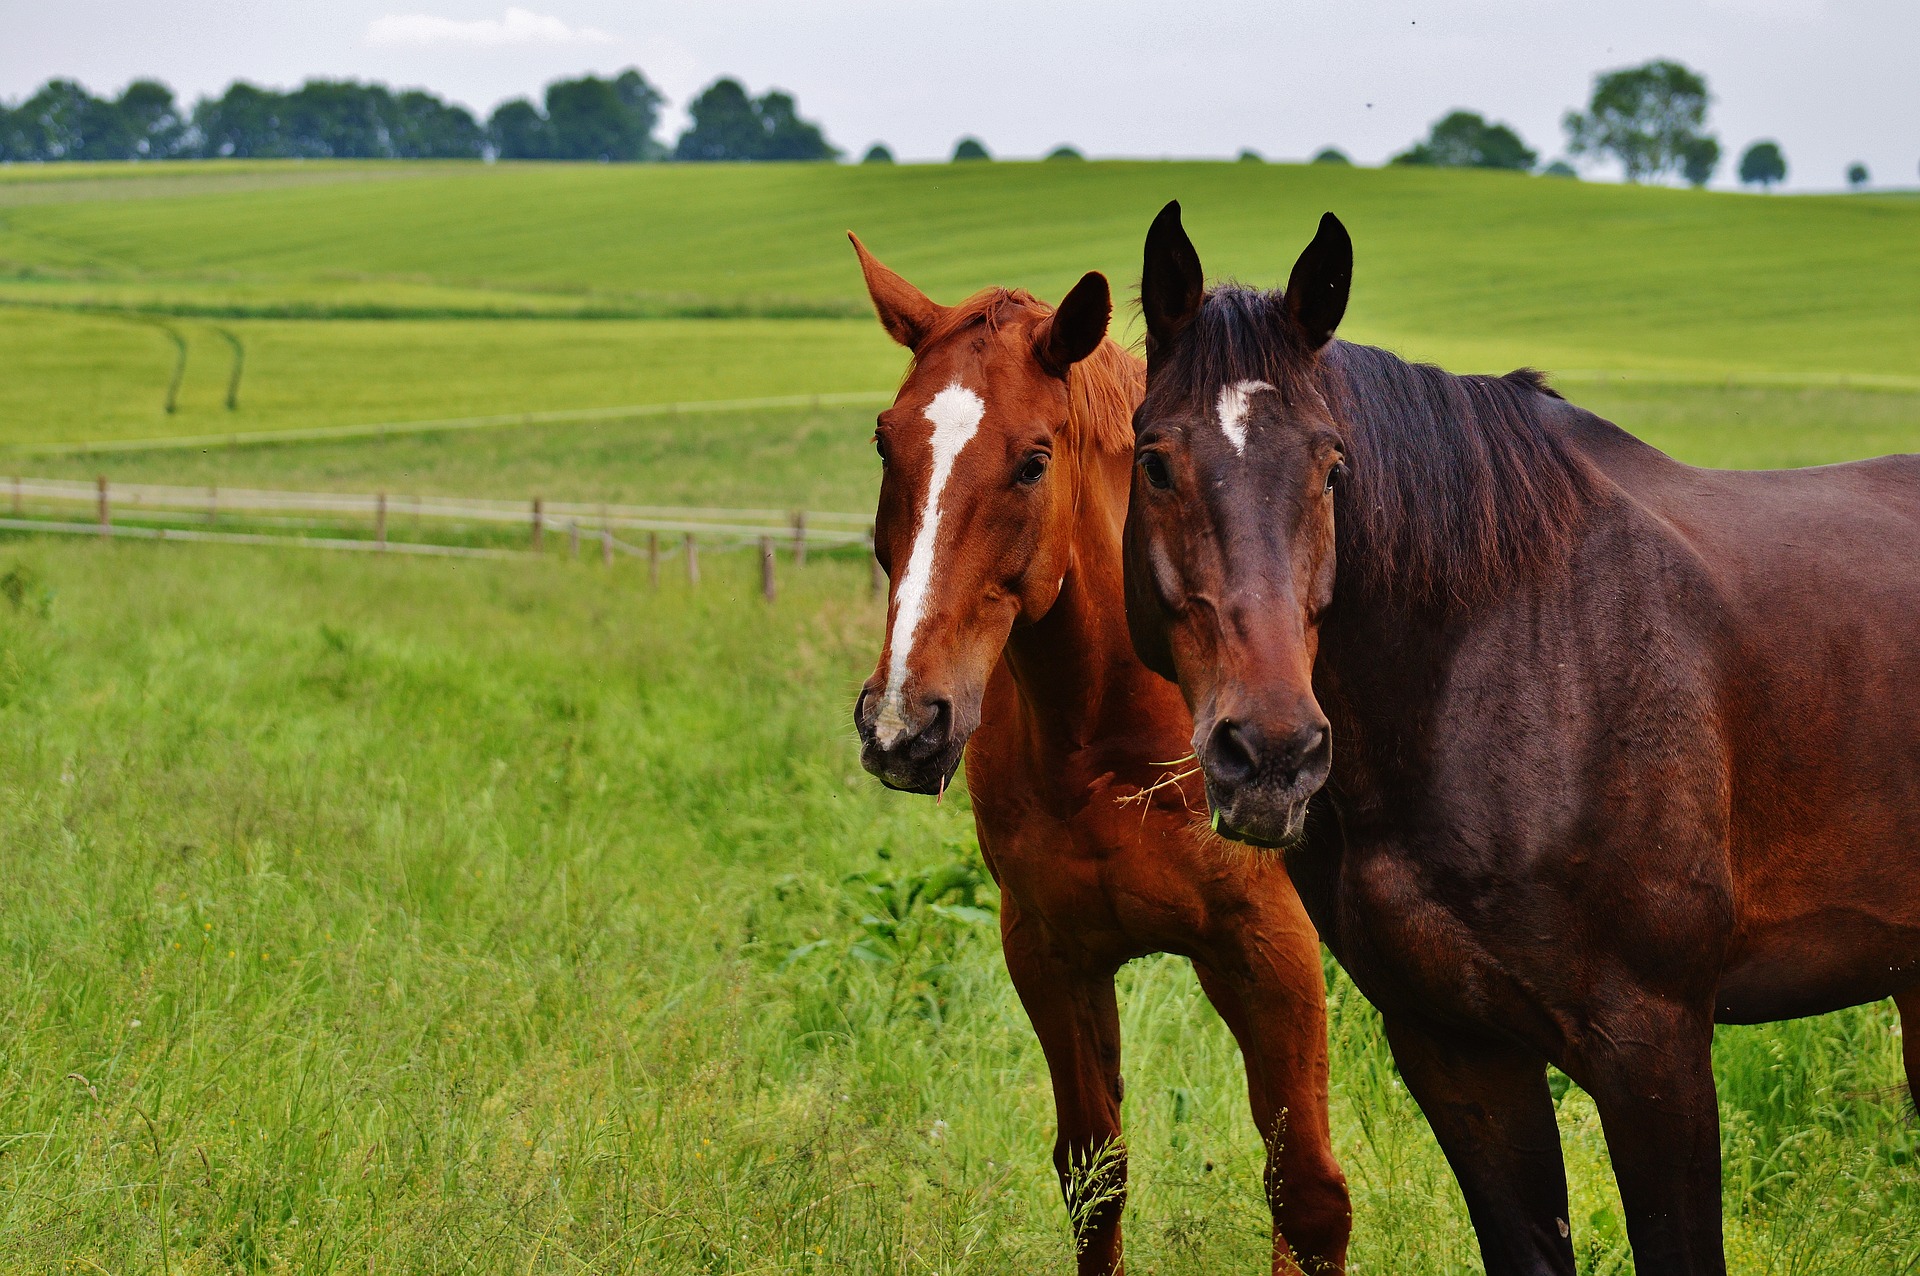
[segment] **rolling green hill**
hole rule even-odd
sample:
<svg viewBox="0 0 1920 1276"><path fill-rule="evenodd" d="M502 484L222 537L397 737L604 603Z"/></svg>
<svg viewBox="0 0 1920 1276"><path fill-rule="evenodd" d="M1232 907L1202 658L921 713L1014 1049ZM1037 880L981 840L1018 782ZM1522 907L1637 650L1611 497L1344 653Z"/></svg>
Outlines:
<svg viewBox="0 0 1920 1276"><path fill-rule="evenodd" d="M855 227L879 254L945 301L992 282L1060 295L1083 269L1102 268L1129 293L1145 225L1162 201L1177 196L1211 273L1276 283L1323 209L1336 209L1355 234L1359 259L1348 335L1462 369L1533 364L1573 376L1612 371L1667 381L1920 386L1920 202L1890 197L1778 198L1585 184L1492 173L1193 163L893 167L376 164L259 164L9 170L0 177L0 350L19 373L0 389L0 442L127 437L768 393L886 388L901 364L871 323L842 231ZM239 414L218 407L226 368L216 322L258 349ZM180 413L158 413L174 357L156 318L172 321L194 350ZM739 329L737 318L794 326Z"/></svg>

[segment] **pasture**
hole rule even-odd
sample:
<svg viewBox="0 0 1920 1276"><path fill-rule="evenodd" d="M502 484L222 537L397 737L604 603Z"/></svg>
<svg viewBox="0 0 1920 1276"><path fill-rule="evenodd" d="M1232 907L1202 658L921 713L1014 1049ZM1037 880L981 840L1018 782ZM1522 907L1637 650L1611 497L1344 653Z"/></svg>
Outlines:
<svg viewBox="0 0 1920 1276"><path fill-rule="evenodd" d="M0 543L0 1266L21 1271L530 1271L988 1273L1072 1269L1049 1159L1053 1115L1042 1057L1002 971L965 803L888 795L860 770L847 714L883 619L859 561L817 557L764 605L745 555L715 557L698 591L671 577L656 594L632 563L349 561L285 551L6 539ZM1920 447L1920 202L1889 197L1764 198L1603 187L1488 174L1186 164L840 168L261 164L0 171L0 446L24 447L671 401L888 390L902 361L867 314L844 228L943 300L996 281L1058 297L1088 267L1130 290L1152 210L1177 195L1215 268L1272 282L1310 218L1336 207L1360 246L1351 335L1464 370L1534 363L1568 393L1687 460L1730 466L1802 464ZM244 447L4 456L0 469L131 480L862 510L874 499L868 407L805 407ZM1920 1271L1920 1150L1888 1006L1718 1037L1730 1261L1740 1274ZM1269 1241L1237 1053L1181 961L1157 957L1123 972L1130 1255L1140 1272L1259 1271ZM1359 995L1330 970L1335 1140L1355 1193L1354 1271L1449 1275L1478 1269L1460 1196ZM1559 1098L1584 1273L1631 1271L1593 1103L1571 1086ZM248 352L238 411L223 408L228 349L223 328ZM161 411L177 346L190 350L177 413Z"/></svg>

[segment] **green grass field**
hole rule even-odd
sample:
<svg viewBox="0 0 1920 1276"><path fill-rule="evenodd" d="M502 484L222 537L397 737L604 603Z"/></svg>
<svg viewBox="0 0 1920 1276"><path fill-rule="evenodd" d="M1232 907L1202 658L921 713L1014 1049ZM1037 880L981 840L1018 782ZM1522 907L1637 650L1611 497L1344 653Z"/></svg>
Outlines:
<svg viewBox="0 0 1920 1276"><path fill-rule="evenodd" d="M0 1270L39 1272L1070 1272L1069 1243L1050 1168L1051 1105L1042 1058L1002 970L992 929L958 914L876 908L917 874L976 862L967 807L884 793L859 770L847 713L883 620L858 561L818 558L764 605L749 556L715 556L697 592L672 575L655 594L635 563L393 561L207 546L105 544L0 536ZM1212 270L1275 281L1324 207L1347 216L1361 248L1352 335L1465 370L1539 364L1574 398L1691 461L1724 466L1807 464L1920 446L1920 200L1708 196L1479 175L1223 165L1082 164L861 169L259 164L0 169L0 469L188 483L865 511L874 499L869 407L769 409L318 442L52 456L4 448L685 400L888 389L903 363L866 314L844 227L945 300L992 281L1058 294L1090 266L1129 289L1146 220L1175 194ZM1719 1046L1730 1258L1739 1276L1920 1273L1920 1135L1902 1090L1896 1019L1880 1004L1801 1023L1722 1031ZM1239 1059L1182 961L1155 958L1124 971L1131 1258L1139 1272L1262 1271L1265 1216ZM1334 1127L1356 1200L1355 1272L1447 1276L1479 1270L1460 1197L1359 996L1332 971ZM1560 1100L1584 1274L1632 1271L1593 1104L1575 1088ZM224 328L248 351L239 411L223 408L228 352ZM178 412L160 411L175 353L168 324L190 349Z"/></svg>

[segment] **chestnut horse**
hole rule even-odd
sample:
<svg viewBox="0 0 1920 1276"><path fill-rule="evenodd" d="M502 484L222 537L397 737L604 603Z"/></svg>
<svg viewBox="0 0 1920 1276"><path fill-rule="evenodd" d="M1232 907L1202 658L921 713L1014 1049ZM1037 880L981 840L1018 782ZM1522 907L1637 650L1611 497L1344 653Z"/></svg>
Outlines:
<svg viewBox="0 0 1920 1276"><path fill-rule="evenodd" d="M1782 472L1716 472L1682 465L1549 390L1536 373L1462 378L1332 338L1347 304L1353 248L1330 213L1280 294L1204 285L1199 259L1170 204L1148 234L1142 290L1149 354L1125 544L1129 623L1145 663L1181 684L1218 829L1281 850L1320 934L1382 1014L1393 1054L1461 1183L1489 1273L1575 1273L1564 1172L1545 1067L1556 1064L1597 1102L1642 1276L1723 1272L1718 1112L1709 1055L1715 1025L1805 1016L1892 996L1906 1019L1909 1081L1920 1073L1920 456Z"/></svg>
<svg viewBox="0 0 1920 1276"><path fill-rule="evenodd" d="M941 792L964 756L983 858L1001 889L1005 963L1046 1055L1059 1120L1054 1160L1077 1232L1080 1273L1119 1272L1125 1172L1115 971L1129 959L1161 950L1186 956L1243 1051L1254 1118L1267 1144L1275 1271L1343 1271L1351 1212L1328 1132L1325 992L1318 940L1282 867L1226 848L1196 821L1198 795L1167 779L1172 760L1185 757L1191 724L1176 690L1138 664L1126 635L1120 548L1131 462L1130 418L1143 386L1141 364L1106 337L1111 302L1105 277L1088 273L1055 311L1023 292L991 288L954 307L939 306L853 241L881 324L913 357L895 404L879 415L875 441L883 463L874 548L891 581L885 646L854 707L864 766L894 790Z"/></svg>

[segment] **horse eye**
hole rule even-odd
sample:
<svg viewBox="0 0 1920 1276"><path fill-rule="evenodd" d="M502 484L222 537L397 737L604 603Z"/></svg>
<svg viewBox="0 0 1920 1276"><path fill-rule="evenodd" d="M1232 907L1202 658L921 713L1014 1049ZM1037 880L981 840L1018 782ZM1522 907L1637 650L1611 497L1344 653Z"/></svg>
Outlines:
<svg viewBox="0 0 1920 1276"><path fill-rule="evenodd" d="M1156 489L1165 490L1171 487L1171 475L1166 461L1163 455L1157 452L1147 452L1140 458L1140 466L1150 486Z"/></svg>
<svg viewBox="0 0 1920 1276"><path fill-rule="evenodd" d="M888 462L888 454L885 442L882 438L876 435L873 440L876 453L879 457L884 467Z"/></svg>
<svg viewBox="0 0 1920 1276"><path fill-rule="evenodd" d="M1348 473L1348 468L1344 462L1338 462L1330 469L1326 477L1325 490L1330 493L1334 490L1337 482L1345 479Z"/></svg>
<svg viewBox="0 0 1920 1276"><path fill-rule="evenodd" d="M1035 453L1028 457L1017 475L1018 481L1023 485L1034 485L1045 474L1049 459L1045 453Z"/></svg>

